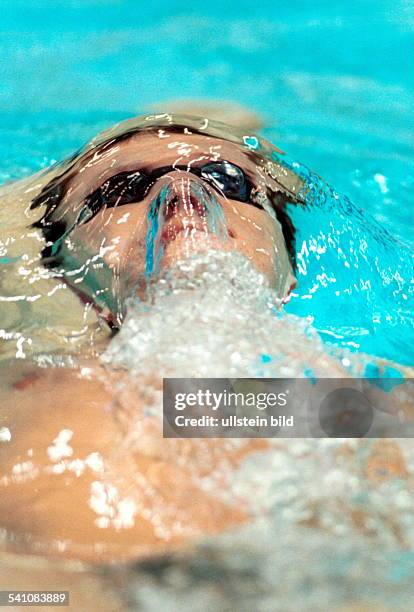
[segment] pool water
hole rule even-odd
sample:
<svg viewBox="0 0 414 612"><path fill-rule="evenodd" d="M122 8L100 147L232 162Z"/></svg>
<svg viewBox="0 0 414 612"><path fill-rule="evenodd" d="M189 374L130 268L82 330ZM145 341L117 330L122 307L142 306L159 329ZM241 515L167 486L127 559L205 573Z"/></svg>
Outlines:
<svg viewBox="0 0 414 612"><path fill-rule="evenodd" d="M228 274L200 286L196 309L183 294L164 294L161 285L155 290L153 308L145 321L142 303L131 304L126 324L105 353L105 359L134 368L133 375L146 375L148 362L163 372L173 363L179 372L197 369L198 375L275 376L273 357L283 356L286 345L296 354L298 370L303 371L304 347L299 331L317 328L324 342L353 351L378 355L405 364L413 365L413 187L414 9L411 0L362 0L358 3L297 0L292 3L211 1L138 3L134 0L68 0L63 4L50 0L6 0L1 3L0 182L19 179L68 156L105 127L145 111L165 99L188 98L235 101L264 116L263 135L289 154L276 160L302 175L307 208L290 211L298 228L297 251L299 285L285 312L270 316L267 295L255 280L259 276L234 257L226 258ZM234 499L250 500L254 516L267 515L267 523L254 522L243 536L238 529L226 538L217 538L193 555L193 561L176 563L167 577L150 565L133 564L138 576L128 574L128 596L140 610L172 609L180 595L183 611L205 602L204 609L274 609L275 601L283 601L286 610L381 609L406 610L413 592L414 513L412 500L414 456L411 440L281 440L270 451L252 456L223 488L223 476L230 478L225 446L218 444L218 468L204 473L205 465L215 466L213 453L198 441L188 456L181 441L170 459L166 439L160 446L172 466L185 464L198 482ZM116 458L143 445L138 416L133 410L119 413L126 423L122 446L111 442ZM2 426L0 442L6 458L15 436L33 454L31 435L38 425L37 418L22 418L24 436ZM53 428L66 434L54 397L46 392L45 444L57 445ZM31 461L15 464L10 450L11 473L18 479L23 468L36 478ZM21 513L30 528L31 506L15 502L10 515ZM326 356L325 348L312 334L308 354ZM80 465L69 456L61 465L69 477ZM94 508L108 520L98 487ZM138 507L140 469L131 489ZM148 387L149 401L160 401L161 390ZM59 466L44 452L47 474ZM155 497L156 507L169 511L161 494ZM263 351L260 373L252 357ZM227 313L244 323L237 331ZM174 520L180 508L180 503L171 506ZM67 312L66 300L53 305ZM89 422L87 417L78 425L81 432ZM1 524L1 545L8 535ZM42 301L32 305L43 314ZM131 571L113 563L112 570ZM53 368L45 368L45 376L53 376ZM23 357L21 344L15 357ZM189 352L187 337L194 338Z"/></svg>
<svg viewBox="0 0 414 612"><path fill-rule="evenodd" d="M152 103L179 98L200 98L237 101L265 117L264 135L288 152L291 160L301 160L336 187L339 197L311 175L312 201L307 210L292 213L300 230L297 242L300 284L288 310L292 313L310 317L326 342L409 364L413 363L413 234L412 191L414 184L413 126L414 58L413 49L414 9L408 0L361 1L357 4L301 1L288 5L265 1L253 6L250 2L202 2L153 2L146 6L132 1L88 0L57 3L46 0L3 2L0 38L2 85L0 92L0 181L23 177L66 156L106 126L148 109ZM367 231L367 217L378 222Z"/></svg>

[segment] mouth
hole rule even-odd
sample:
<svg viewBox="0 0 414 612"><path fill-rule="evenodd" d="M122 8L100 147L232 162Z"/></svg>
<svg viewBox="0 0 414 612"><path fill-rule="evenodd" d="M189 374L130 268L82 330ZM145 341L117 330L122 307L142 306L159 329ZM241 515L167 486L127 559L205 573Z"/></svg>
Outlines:
<svg viewBox="0 0 414 612"><path fill-rule="evenodd" d="M188 240L193 241L198 240L205 241L214 240L216 243L218 240L214 232L211 231L205 218L192 216L193 217L186 217L176 218L166 223L162 229L160 239L160 244L165 250L171 243ZM236 236L230 228L226 228L226 234L225 239Z"/></svg>

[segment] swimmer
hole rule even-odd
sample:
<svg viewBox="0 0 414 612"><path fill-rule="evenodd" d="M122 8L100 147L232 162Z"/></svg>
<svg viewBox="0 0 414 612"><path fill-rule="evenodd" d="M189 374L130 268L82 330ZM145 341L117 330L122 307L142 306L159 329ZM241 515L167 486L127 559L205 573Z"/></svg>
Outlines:
<svg viewBox="0 0 414 612"><path fill-rule="evenodd" d="M96 139L87 149L26 187L23 195L29 199L25 211L38 245L43 240L40 262L31 263L52 294L56 294L63 282L72 308L75 300L79 320L95 330L98 322L103 347L122 326L130 297L138 294L144 300L146 287L182 259L210 249L241 253L265 279L281 304L294 286L294 230L286 211L287 203L297 201L298 177L281 172L243 140L243 134L207 120L164 115L129 121ZM40 370L26 363L8 371L10 385L3 397L2 424L11 434L10 444L1 445L3 478L1 482L0 524L12 533L27 531L38 546L47 541L45 552L57 553L50 542L68 541L64 554L91 560L143 554L170 547L199 533L212 533L246 519L246 511L225 505L218 493L206 495L193 475L206 470L205 455L210 456L210 473L225 460L236 465L259 444L247 442L233 449L211 440L199 458L194 443L160 440L159 426L151 419L142 420L140 449L112 458L113 448L119 446L125 433L119 422L118 410L106 409L121 400L123 407L134 405L135 416L142 414L142 399L134 386L115 399L113 390L119 385L119 374L100 376L101 364L83 360L80 368ZM135 511L128 492L134 486L137 472L145 483L141 509ZM66 323L64 309L60 309L59 329L74 326L73 310ZM192 470L177 467L190 452L194 453ZM16 476L16 465L33 464L34 471ZM164 508L175 504L181 517L169 517ZM159 492L158 515L149 492L155 488ZM129 515L124 517L118 508L129 508ZM41 329L38 336L39 345L45 339ZM99 503L108 509L99 515ZM63 352L57 341L52 349ZM150 372L154 387L160 384ZM33 425L28 432L24 424L30 421ZM74 341L69 349L84 345ZM50 312L53 302L43 304ZM30 506L30 526L26 523ZM46 273L38 272L38 263ZM176 482L170 491L170 479Z"/></svg>
<svg viewBox="0 0 414 612"><path fill-rule="evenodd" d="M152 304L153 289L183 262L213 251L242 257L273 296L273 308L281 309L295 285L295 230L288 213L288 206L303 206L302 180L271 157L275 149L270 143L206 119L158 114L127 121L97 137L85 150L20 187L21 210L8 228L14 232L9 255L16 257L15 274L8 277L8 290L13 279L29 297L25 322L19 324L20 349L27 361L4 362L9 384L2 391L0 463L0 525L10 535L5 548L99 562L103 560L128 559L169 550L202 535L213 534L249 519L248 500L228 501L222 491L248 455L268 449L266 440L223 444L223 440L163 440L159 418L150 412L161 392L161 378L170 371L148 367L146 372L107 367L98 357L122 334L131 303ZM311 362L317 376L347 377L343 364L320 351L320 341L293 330L284 351L286 361ZM22 278L19 252L22 228L29 226L24 235L26 276ZM133 426L135 439L132 445L123 444ZM9 319L19 318L15 301ZM181 342L192 343L184 333ZM180 374L194 376L195 369ZM171 344L181 339L172 335Z"/></svg>
<svg viewBox="0 0 414 612"><path fill-rule="evenodd" d="M23 336L25 324L30 320L30 343L24 342L24 354L65 349L85 351L110 337L110 328L119 329L125 314L125 302L128 296L179 259L215 243L221 249L241 252L266 278L280 301L286 300L295 284L294 271L295 263L294 228L287 211L289 204L300 204L302 183L298 176L272 159L272 152L280 152L273 145L241 130L208 120L174 115L156 115L127 121L95 138L83 151L46 172L4 190L2 212L3 242L7 245L8 273L2 284L2 294L10 296L2 311L6 330L19 327ZM15 353L16 337L11 333L3 344L2 354L7 358ZM20 293L28 296L24 302L12 298ZM155 236L156 224L163 226Z"/></svg>
<svg viewBox="0 0 414 612"><path fill-rule="evenodd" d="M126 297L159 272L201 249L214 248L242 253L267 280L279 299L286 299L294 286L294 229L286 210L288 203L299 203L300 180L295 174L268 160L268 154L245 142L247 136L216 123L177 116L163 116L128 122L100 138L89 148L65 165L31 202L30 209L43 215L32 226L42 232L47 244L42 253L43 265L60 272L71 288L87 302L91 300L96 308L104 312L115 326L120 327L124 314Z"/></svg>

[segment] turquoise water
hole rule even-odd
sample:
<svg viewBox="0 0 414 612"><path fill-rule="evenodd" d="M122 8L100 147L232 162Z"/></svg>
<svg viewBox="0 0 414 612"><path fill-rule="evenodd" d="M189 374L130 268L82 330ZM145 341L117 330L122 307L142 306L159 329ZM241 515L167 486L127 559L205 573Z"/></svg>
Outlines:
<svg viewBox="0 0 414 612"><path fill-rule="evenodd" d="M291 312L311 316L326 341L376 354L409 364L414 362L413 283L413 254L414 122L414 6L410 0L343 2L209 2L152 2L147 5L133 1L86 0L59 2L49 0L1 1L0 44L1 62L0 113L0 181L23 177L69 154L104 127L150 108L152 103L183 97L235 100L261 113L268 124L263 134L327 180L344 199L309 174L314 196L309 210L294 213L299 227L299 292L289 307Z"/></svg>

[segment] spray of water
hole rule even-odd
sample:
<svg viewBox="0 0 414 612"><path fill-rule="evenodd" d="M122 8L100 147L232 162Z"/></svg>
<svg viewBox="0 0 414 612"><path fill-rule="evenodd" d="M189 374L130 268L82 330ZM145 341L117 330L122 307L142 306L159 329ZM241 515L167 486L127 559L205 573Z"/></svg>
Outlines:
<svg viewBox="0 0 414 612"><path fill-rule="evenodd" d="M178 262L173 268L162 273L156 282L148 284L144 301L132 296L129 300L124 325L103 356L104 361L126 367L135 376L153 371L158 376L242 377L247 376L303 376L303 372L311 366L317 375L338 375L338 365L327 353L310 322L280 310L280 303L262 275L238 252L202 251Z"/></svg>

